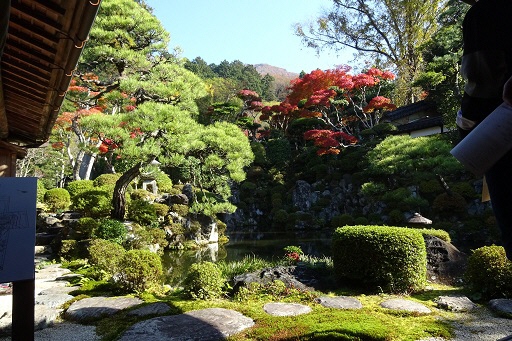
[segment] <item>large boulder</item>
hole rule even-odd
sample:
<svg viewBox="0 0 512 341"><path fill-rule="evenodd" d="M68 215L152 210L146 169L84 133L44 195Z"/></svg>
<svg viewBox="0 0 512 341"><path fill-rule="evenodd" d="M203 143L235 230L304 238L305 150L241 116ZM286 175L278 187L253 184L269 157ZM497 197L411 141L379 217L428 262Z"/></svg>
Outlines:
<svg viewBox="0 0 512 341"><path fill-rule="evenodd" d="M431 282L453 285L460 285L466 267L468 255L458 250L455 246L450 243L446 242L439 238L432 236L425 236L425 240L427 252L427 277Z"/></svg>

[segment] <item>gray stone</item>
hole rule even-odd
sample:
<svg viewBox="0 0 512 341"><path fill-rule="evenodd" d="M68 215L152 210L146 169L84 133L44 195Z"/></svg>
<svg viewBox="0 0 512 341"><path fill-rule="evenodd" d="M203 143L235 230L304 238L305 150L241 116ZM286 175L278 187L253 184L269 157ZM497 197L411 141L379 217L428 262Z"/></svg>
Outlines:
<svg viewBox="0 0 512 341"><path fill-rule="evenodd" d="M165 303L161 302L157 302L157 303L150 304L133 310L127 313L127 315L134 316L145 316L152 315L163 314L167 313L170 309L169 305Z"/></svg>
<svg viewBox="0 0 512 341"><path fill-rule="evenodd" d="M276 316L295 316L299 315L306 314L312 311L311 307L304 305L296 303L285 303L277 302L275 303L269 303L265 304L263 308L265 312L271 315Z"/></svg>
<svg viewBox="0 0 512 341"><path fill-rule="evenodd" d="M48 294L46 295L37 295L35 298L35 304L38 305L44 305L51 308L56 308L60 306L66 302L74 298L73 297L72 295L64 294Z"/></svg>
<svg viewBox="0 0 512 341"><path fill-rule="evenodd" d="M489 308L497 314L502 317L512 319L512 300L510 299L494 299L489 301Z"/></svg>
<svg viewBox="0 0 512 341"><path fill-rule="evenodd" d="M88 322L102 317L112 315L122 310L133 307L144 302L138 298L124 297L93 297L91 298L86 298L75 302L69 307L65 313L65 317L71 320Z"/></svg>
<svg viewBox="0 0 512 341"><path fill-rule="evenodd" d="M169 196L169 203L172 204L176 204L187 205L189 204L189 200L188 196L182 193L180 194L174 194Z"/></svg>
<svg viewBox="0 0 512 341"><path fill-rule="evenodd" d="M467 255L461 252L453 245L433 236L424 236L427 252L427 276L430 281L437 283L452 285L460 285L467 263Z"/></svg>
<svg viewBox="0 0 512 341"><path fill-rule="evenodd" d="M298 180L296 183L292 193L292 200L293 206L298 208L300 210L304 211L308 211L311 207L310 197L311 195L311 185L303 180Z"/></svg>
<svg viewBox="0 0 512 341"><path fill-rule="evenodd" d="M473 310L478 306L468 298L464 296L439 296L435 301L438 307L447 310L457 312L465 312Z"/></svg>
<svg viewBox="0 0 512 341"><path fill-rule="evenodd" d="M40 291L38 295L49 295L64 294L68 294L80 288L79 286L57 286L55 287L51 287Z"/></svg>
<svg viewBox="0 0 512 341"><path fill-rule="evenodd" d="M332 297L326 296L321 296L323 297L316 298L315 301L323 306L328 308L343 309L361 309L363 306L359 300L355 298L351 297L343 296Z"/></svg>
<svg viewBox="0 0 512 341"><path fill-rule="evenodd" d="M157 317L136 323L131 327L120 337L118 341L159 341L163 340L174 341L215 341L224 339L254 325L254 321L238 312L231 310L220 308L209 308L189 312L177 315Z"/></svg>
<svg viewBox="0 0 512 341"><path fill-rule="evenodd" d="M390 299L380 303L383 308L394 310L399 310L418 313L427 314L431 313L431 310L423 304L408 300L404 299Z"/></svg>
<svg viewBox="0 0 512 341"><path fill-rule="evenodd" d="M47 328L53 325L55 321L59 318L62 309L58 309L42 305L35 305L35 311L34 326L35 330L39 330Z"/></svg>
<svg viewBox="0 0 512 341"><path fill-rule="evenodd" d="M264 285L271 283L274 281L279 280L283 282L287 287L310 291L314 290L314 287L319 284L312 273L311 275L306 268L297 266L277 266L279 267L267 268L250 273L246 273L241 275L235 276L234 280L233 291L236 292L242 287L254 282Z"/></svg>

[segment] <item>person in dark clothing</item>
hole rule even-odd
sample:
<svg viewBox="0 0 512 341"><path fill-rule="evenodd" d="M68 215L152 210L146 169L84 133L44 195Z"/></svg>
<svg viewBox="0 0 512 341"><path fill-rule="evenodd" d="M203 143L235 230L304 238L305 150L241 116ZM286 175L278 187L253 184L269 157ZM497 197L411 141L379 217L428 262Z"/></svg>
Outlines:
<svg viewBox="0 0 512 341"><path fill-rule="evenodd" d="M464 50L462 59L461 72L463 76L467 81L460 109L457 115L456 122L462 139L505 100L512 102L512 80L508 84L507 80L512 76L512 0L479 0L467 12L463 22L463 36ZM488 187L492 206L497 222L502 234L502 242L508 258L512 260L512 150L505 155L484 174Z"/></svg>

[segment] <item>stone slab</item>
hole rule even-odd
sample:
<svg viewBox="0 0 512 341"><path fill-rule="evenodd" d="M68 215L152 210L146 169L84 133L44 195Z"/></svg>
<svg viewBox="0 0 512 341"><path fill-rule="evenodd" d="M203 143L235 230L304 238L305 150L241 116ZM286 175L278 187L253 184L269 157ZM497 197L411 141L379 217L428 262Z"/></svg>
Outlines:
<svg viewBox="0 0 512 341"><path fill-rule="evenodd" d="M72 320L86 322L95 320L103 317L112 315L122 310L136 306L143 303L143 301L137 298L127 297L93 297L91 298L86 298L75 302L69 307L65 313L65 318Z"/></svg>
<svg viewBox="0 0 512 341"><path fill-rule="evenodd" d="M295 316L299 315L306 314L312 311L311 307L302 304L294 303L286 303L276 302L274 303L269 303L265 304L263 308L265 312L271 315L276 316Z"/></svg>
<svg viewBox="0 0 512 341"><path fill-rule="evenodd" d="M157 317L136 323L126 331L117 341L160 341L164 340L169 341L190 341L194 340L209 341L214 341L223 340L230 336L238 333L254 325L254 321L240 313L235 311L221 308L210 308L188 312L177 315Z"/></svg>
<svg viewBox="0 0 512 341"><path fill-rule="evenodd" d="M315 301L323 306L328 308L343 309L361 309L363 306L357 298L344 296L331 297L327 296L323 296L315 299Z"/></svg>
<svg viewBox="0 0 512 341"><path fill-rule="evenodd" d="M161 302L157 302L157 303L150 304L146 306L139 308L133 310L128 312L127 315L132 316L139 316L158 315L156 314L161 315L167 313L170 309L169 305L165 303Z"/></svg>
<svg viewBox="0 0 512 341"><path fill-rule="evenodd" d="M510 299L494 299L489 301L489 308L500 316L503 317L507 318L512 319L512 300Z"/></svg>
<svg viewBox="0 0 512 341"><path fill-rule="evenodd" d="M35 304L38 305L44 305L51 308L56 308L62 305L68 301L74 298L72 295L66 294L50 294L48 295L37 295L35 298Z"/></svg>
<svg viewBox="0 0 512 341"><path fill-rule="evenodd" d="M380 303L383 308L394 310L399 310L418 313L427 314L431 313L430 309L424 305L420 303L404 299L390 299Z"/></svg>
<svg viewBox="0 0 512 341"><path fill-rule="evenodd" d="M468 298L464 296L439 296L435 301L439 308L455 312L464 312L471 311L478 307L475 303L474 303Z"/></svg>

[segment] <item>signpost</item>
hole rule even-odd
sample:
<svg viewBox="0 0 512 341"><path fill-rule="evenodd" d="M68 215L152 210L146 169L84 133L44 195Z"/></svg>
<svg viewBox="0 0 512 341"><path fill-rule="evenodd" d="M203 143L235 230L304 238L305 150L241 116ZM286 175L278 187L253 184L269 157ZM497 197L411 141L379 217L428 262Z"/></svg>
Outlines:
<svg viewBox="0 0 512 341"><path fill-rule="evenodd" d="M34 324L34 286L35 278L34 257L35 235L36 205L37 178L0 177L0 283L13 282L13 302L12 341L33 340Z"/></svg>

